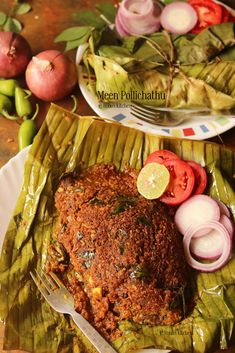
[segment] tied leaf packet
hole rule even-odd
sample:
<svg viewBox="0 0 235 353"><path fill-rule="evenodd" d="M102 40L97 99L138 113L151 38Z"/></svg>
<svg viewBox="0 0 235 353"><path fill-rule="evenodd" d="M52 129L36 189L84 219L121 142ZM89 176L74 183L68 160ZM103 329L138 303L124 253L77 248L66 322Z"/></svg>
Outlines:
<svg viewBox="0 0 235 353"><path fill-rule="evenodd" d="M131 100L154 106L185 109L190 108L208 108L213 110L230 109L235 108L235 82L234 78L235 68L235 44L234 23L224 23L211 26L196 35L170 35L165 31L152 34L148 37L143 36L135 37L124 37L118 44L106 43L105 30L101 33L92 32L89 42L89 47L84 54L84 60L88 73L94 73L96 77L96 82L90 81L90 87L94 92L99 100L112 102L119 101L126 102ZM152 99L152 92L161 92L160 98ZM101 96L103 91L106 95Z"/></svg>
<svg viewBox="0 0 235 353"><path fill-rule="evenodd" d="M152 152L159 149L170 149L182 158L188 160L194 159L206 168L209 180L207 190L208 194L226 203L235 217L235 195L232 187L235 158L235 152L226 147L207 142L167 138L152 135L94 117L80 117L54 105L52 105L42 126L33 143L26 163L23 186L5 237L0 263L0 317L5 323L4 350L21 349L36 353L91 353L96 351L67 316L58 314L46 303L32 281L29 272L36 268L44 268L46 262L48 247L52 240L57 224L57 214L54 204L54 194L63 175L75 171L80 167L86 168L97 163L114 163L118 169L123 169L127 164L139 170L147 156ZM122 336L112 343L119 353L126 353L136 349L154 347L178 350L183 353L212 353L219 347L223 349L235 343L235 258L234 253L227 265L214 273L200 273L194 270L191 277L195 306L179 324L172 326L156 326L138 325L131 322L120 322Z"/></svg>

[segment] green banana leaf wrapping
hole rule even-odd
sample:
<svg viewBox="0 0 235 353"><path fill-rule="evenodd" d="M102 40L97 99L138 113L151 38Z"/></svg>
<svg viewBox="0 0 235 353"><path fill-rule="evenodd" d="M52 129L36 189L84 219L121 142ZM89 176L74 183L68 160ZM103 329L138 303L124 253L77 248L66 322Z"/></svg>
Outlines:
<svg viewBox="0 0 235 353"><path fill-rule="evenodd" d="M149 37L125 37L120 45L105 44L105 37L100 34L94 33L90 39L90 46L84 55L84 61L89 72L93 70L96 77L96 82L91 81L90 86L100 101L119 102L135 101L150 105L161 107L182 108L199 108L204 107L214 110L235 108L235 64L234 57L235 44L234 23L224 23L209 27L197 35L171 36L165 32L154 33ZM153 92L157 92L154 97Z"/></svg>
<svg viewBox="0 0 235 353"><path fill-rule="evenodd" d="M39 269L45 265L48 247L52 240L57 221L57 214L54 204L54 193L63 174L76 170L81 161L84 168L97 163L114 163L119 170L128 164L135 168L140 169L149 153L158 149L170 149L185 159L193 159L206 167L209 177L207 192L214 197L223 200L230 208L231 212L235 215L235 196L231 186L234 176L235 152L223 146L205 142L166 138L152 135L93 117L78 117L52 104L44 123L30 150L26 165L23 186L5 238L0 263L0 316L6 326L4 342L4 348L9 350L18 348L37 353L52 353L63 352L68 353L91 352L95 351L73 323L68 316L55 313L43 299L30 278L29 271L35 268ZM211 353L218 347L223 348L235 343L235 258L234 253L228 264L222 269L210 274L193 272L192 283L195 289L196 304L191 314L178 324L173 326L158 326L152 327L121 321L122 336L113 343L116 349L121 353L146 347L152 347L176 349L183 353Z"/></svg>

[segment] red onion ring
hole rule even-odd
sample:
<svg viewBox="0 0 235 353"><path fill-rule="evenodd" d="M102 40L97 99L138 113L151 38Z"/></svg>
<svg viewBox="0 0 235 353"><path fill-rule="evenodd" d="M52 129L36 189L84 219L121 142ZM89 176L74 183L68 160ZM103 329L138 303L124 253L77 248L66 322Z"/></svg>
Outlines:
<svg viewBox="0 0 235 353"><path fill-rule="evenodd" d="M234 229L234 225L232 220L224 214L221 214L221 216L219 222L226 228L229 233L231 237L232 239L233 237Z"/></svg>
<svg viewBox="0 0 235 353"><path fill-rule="evenodd" d="M231 216L230 212L227 206L221 201L216 199L215 201L216 201L220 209L221 214L223 214L230 218Z"/></svg>
<svg viewBox="0 0 235 353"><path fill-rule="evenodd" d="M189 4L185 2L181 1L176 1L166 6L163 10L161 16L161 23L162 27L172 33L177 34L185 34L194 28L198 20L197 14L193 7Z"/></svg>
<svg viewBox="0 0 235 353"><path fill-rule="evenodd" d="M134 35L149 34L159 30L160 28L160 17L161 9L158 4L153 2L153 0L123 0L120 4L116 20L116 28L119 34L122 36L129 34Z"/></svg>
<svg viewBox="0 0 235 353"><path fill-rule="evenodd" d="M115 19L115 23L116 29L120 36L123 37L130 35L130 33L125 30L119 18L120 17L119 13L118 13Z"/></svg>
<svg viewBox="0 0 235 353"><path fill-rule="evenodd" d="M183 203L180 206L177 210L175 216L175 223L178 229L181 234L185 235L190 226L196 227L202 224L204 225L211 221L219 221L220 215L220 210L218 205L216 201L209 196L205 195L194 195ZM208 231L201 228L194 237L199 236L206 234Z"/></svg>
<svg viewBox="0 0 235 353"><path fill-rule="evenodd" d="M191 267L200 271L205 272L213 272L219 269L225 265L228 261L230 257L232 246L231 238L226 228L218 222L212 221L205 224L201 224L196 227L191 227L186 233L183 239L183 243L186 260ZM221 254L218 259L211 263L202 263L193 258L191 254L190 249L191 240L197 232L201 230L206 228L215 229L220 232L224 237L225 242L224 243L223 249L221 249Z"/></svg>
<svg viewBox="0 0 235 353"><path fill-rule="evenodd" d="M220 256L221 256L223 245L224 239L224 235L219 232L215 230L210 230L209 228L209 232L203 236L197 237L194 236L191 240L190 249L191 253L200 259L212 260L216 259Z"/></svg>

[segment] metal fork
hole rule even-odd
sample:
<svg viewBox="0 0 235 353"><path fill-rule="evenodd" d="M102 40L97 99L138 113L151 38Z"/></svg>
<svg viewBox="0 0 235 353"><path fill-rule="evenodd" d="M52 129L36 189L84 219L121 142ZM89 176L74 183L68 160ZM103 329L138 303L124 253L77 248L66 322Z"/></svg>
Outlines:
<svg viewBox="0 0 235 353"><path fill-rule="evenodd" d="M131 114L135 117L151 124L163 126L176 126L180 124L184 121L189 119L198 118L202 117L208 119L213 119L219 116L225 116L234 117L235 111L233 110L223 110L219 111L205 110L185 110L171 109L152 107L138 103L133 103L132 101L131 108Z"/></svg>
<svg viewBox="0 0 235 353"><path fill-rule="evenodd" d="M42 295L52 308L58 312L71 315L72 319L83 333L100 353L117 353L106 341L80 314L75 311L74 306L74 300L72 296L69 292L63 285L54 273L47 275L42 271L42 275L41 276L36 269L34 275L31 271L30 274L31 276Z"/></svg>

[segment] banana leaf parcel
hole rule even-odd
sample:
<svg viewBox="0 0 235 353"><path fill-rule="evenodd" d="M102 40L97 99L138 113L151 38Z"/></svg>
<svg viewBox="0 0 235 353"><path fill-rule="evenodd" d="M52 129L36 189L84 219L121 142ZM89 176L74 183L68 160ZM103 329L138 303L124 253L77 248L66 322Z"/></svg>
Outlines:
<svg viewBox="0 0 235 353"><path fill-rule="evenodd" d="M43 299L31 279L29 272L35 268L39 269L45 265L48 247L52 240L57 222L57 214L54 204L54 193L62 176L77 169L82 162L83 168L99 163L114 163L119 170L128 164L137 169L141 168L145 159L152 151L163 148L172 150L184 159L193 159L206 167L209 178L207 192L214 197L224 201L235 216L235 196L231 185L234 177L235 152L226 147L206 142L174 139L151 135L94 117L79 117L60 108L52 105L40 131L36 137L32 146L26 163L23 186L5 237L0 263L0 317L5 323L4 349L21 349L36 353L56 353L60 352L73 353L82 353L94 352L93 348L67 316L56 313ZM131 322L120 322L122 336L112 343L119 353L125 353L137 349L152 347L176 349L183 353L213 353L218 347L225 348L235 343L235 258L234 253L228 264L222 269L210 274L193 272L191 281L194 288L195 305L192 312L178 324L173 326L156 326L138 325Z"/></svg>
<svg viewBox="0 0 235 353"><path fill-rule="evenodd" d="M89 73L94 72L97 82L90 80L90 86L99 101L118 102L129 102L134 101L154 106L185 109L190 108L207 108L214 110L231 109L235 107L235 63L234 59L235 41L234 23L224 23L209 27L197 35L171 35L164 31L152 34L148 37L125 37L120 43L107 43L107 34L94 32L89 41L89 47L84 54L84 62Z"/></svg>

